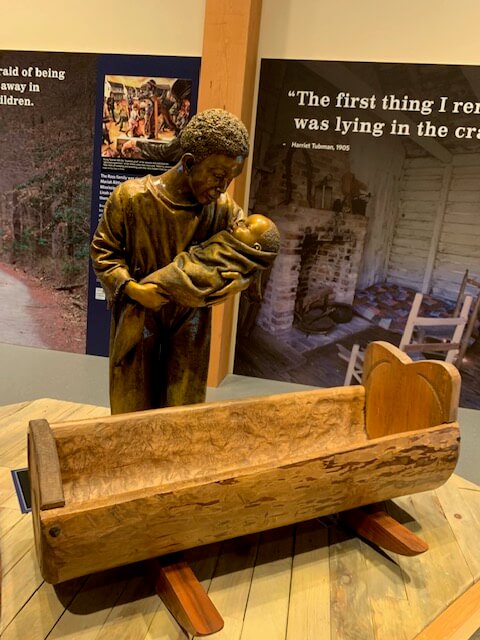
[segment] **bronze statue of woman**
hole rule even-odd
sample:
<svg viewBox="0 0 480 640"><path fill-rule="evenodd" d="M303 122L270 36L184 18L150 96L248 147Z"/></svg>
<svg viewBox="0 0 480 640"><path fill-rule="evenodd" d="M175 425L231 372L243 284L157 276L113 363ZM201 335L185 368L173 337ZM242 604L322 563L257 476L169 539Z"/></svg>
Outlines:
<svg viewBox="0 0 480 640"><path fill-rule="evenodd" d="M110 341L110 400L112 413L118 413L201 402L205 399L210 339L210 306L191 308L178 304L168 291L152 283L140 283L149 275L172 262L176 255L192 246L204 242L219 231L231 228L245 214L226 192L231 181L241 173L249 150L248 133L242 122L235 116L221 109L210 109L195 116L182 131L179 139L183 154L179 162L164 174L127 180L112 192L92 241L91 252L94 269L105 290L112 313ZM243 277L239 282L238 291L246 287Z"/></svg>

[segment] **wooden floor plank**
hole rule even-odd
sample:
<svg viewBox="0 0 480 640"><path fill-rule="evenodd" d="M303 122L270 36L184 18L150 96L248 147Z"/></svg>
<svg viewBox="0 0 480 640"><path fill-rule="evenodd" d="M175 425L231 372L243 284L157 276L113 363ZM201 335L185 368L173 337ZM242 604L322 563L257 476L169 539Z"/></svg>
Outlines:
<svg viewBox="0 0 480 640"><path fill-rule="evenodd" d="M461 490L451 483L447 483L435 491L447 519L475 581L480 580L480 546L479 541L480 519L480 492L473 496L471 491Z"/></svg>
<svg viewBox="0 0 480 640"><path fill-rule="evenodd" d="M362 542L351 534L333 527L330 531L331 536L330 543L331 609L331 637L337 640L375 640L372 612L369 605L368 588L368 574L365 559L362 553Z"/></svg>
<svg viewBox="0 0 480 640"><path fill-rule="evenodd" d="M317 520L297 525L295 535L295 548L293 561L290 598L288 613L287 632L286 640L319 640L326 631L330 629L330 573L329 562L328 529Z"/></svg>
<svg viewBox="0 0 480 640"><path fill-rule="evenodd" d="M122 570L113 570L92 575L85 580L83 587L75 596L49 635L49 640L57 640L67 638L82 640L95 640L105 624L112 609L126 587L127 578Z"/></svg>
<svg viewBox="0 0 480 640"><path fill-rule="evenodd" d="M62 585L62 598L60 599L52 586L44 582L17 614L4 630L2 634L2 640L17 640L25 638L31 640L42 640L46 638L65 611L65 602L70 602L79 589L84 581L79 579L70 581Z"/></svg>
<svg viewBox="0 0 480 640"><path fill-rule="evenodd" d="M407 596L405 584L405 575L398 563L398 555L392 552L383 550L366 542L362 546L362 553L365 559L366 567L367 590L369 603L372 613L372 621L376 640L410 640L410 619L409 602ZM390 501L383 505L387 513L395 506Z"/></svg>
<svg viewBox="0 0 480 640"><path fill-rule="evenodd" d="M12 470L26 468L28 464L28 458L24 443L23 441L27 442L27 431L25 430L19 442L17 442L8 448L2 456L2 462L7 465Z"/></svg>
<svg viewBox="0 0 480 640"><path fill-rule="evenodd" d="M462 496L474 518L476 522L480 522L480 486L475 491L471 487L459 486L459 492Z"/></svg>
<svg viewBox="0 0 480 640"><path fill-rule="evenodd" d="M162 602L158 599L158 607L153 617L152 622L145 636L145 640L185 640L188 638L187 634L182 631L173 617ZM212 640L216 640L216 636L212 636Z"/></svg>
<svg viewBox="0 0 480 640"><path fill-rule="evenodd" d="M30 514L25 514L1 539L1 551L2 575L5 576L12 568L34 545L32 531L33 533L32 523Z"/></svg>
<svg viewBox="0 0 480 640"><path fill-rule="evenodd" d="M10 420L17 412L21 411L25 408L29 408L31 405L31 401L24 401L24 402L13 404L0 406L0 421L6 420Z"/></svg>
<svg viewBox="0 0 480 640"><path fill-rule="evenodd" d="M480 486L468 480L457 475L453 475L449 480L449 482L461 490L469 490L475 493L480 493Z"/></svg>
<svg viewBox="0 0 480 640"><path fill-rule="evenodd" d="M20 560L7 574L3 576L2 585L2 602L0 632L2 638L3 629L9 625L17 614L43 583L43 579L40 573L35 551L33 545L28 552Z"/></svg>
<svg viewBox="0 0 480 640"><path fill-rule="evenodd" d="M152 587L147 575L136 577L129 581L120 599L109 613L107 620L98 634L93 637L97 640L110 640L119 638L128 638L132 640L144 640L152 623L156 613L161 603L156 593L152 592Z"/></svg>
<svg viewBox="0 0 480 640"><path fill-rule="evenodd" d="M363 543L362 552L366 562L369 605L371 609L375 640L410 640L411 636L409 632L410 624L410 613L403 573L397 563L397 555L390 552L383 554L376 547Z"/></svg>
<svg viewBox="0 0 480 640"><path fill-rule="evenodd" d="M293 544L293 527L287 527L279 530L269 531L261 535L256 564L253 574L250 592L242 631L241 640L258 640L262 638L273 640L284 640L287 621L291 575Z"/></svg>
<svg viewBox="0 0 480 640"><path fill-rule="evenodd" d="M11 509L19 509L19 504L12 478L11 468L2 465L0 468L0 507Z"/></svg>
<svg viewBox="0 0 480 640"><path fill-rule="evenodd" d="M425 554L409 558L398 556L398 562L406 576L406 590L410 605L410 622L414 624L411 629L411 638L428 624L447 606L472 584L473 577L435 493L429 492L395 500L404 510L412 515L415 522L422 524L418 533L429 545L429 551Z"/></svg>
<svg viewBox="0 0 480 640"><path fill-rule="evenodd" d="M476 583L449 606L443 613L417 636L414 640L469 640L480 628L480 583Z"/></svg>
<svg viewBox="0 0 480 640"><path fill-rule="evenodd" d="M217 609L221 614L225 623L224 628L215 635L215 640L239 640L241 636L245 611L247 604L255 563L258 548L259 538L258 533L251 536L245 536L239 539L227 541L223 544L220 557L208 593Z"/></svg>
<svg viewBox="0 0 480 640"><path fill-rule="evenodd" d="M0 507L0 538L4 536L9 531L23 518L24 514L22 514L18 505L16 508L10 508Z"/></svg>

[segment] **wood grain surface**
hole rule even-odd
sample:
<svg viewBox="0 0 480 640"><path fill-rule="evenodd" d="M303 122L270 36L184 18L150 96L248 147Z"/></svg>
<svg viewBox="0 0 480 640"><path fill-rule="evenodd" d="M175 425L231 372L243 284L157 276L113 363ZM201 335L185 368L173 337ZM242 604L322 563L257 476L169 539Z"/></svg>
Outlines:
<svg viewBox="0 0 480 640"><path fill-rule="evenodd" d="M314 455L309 459L290 459L288 463L245 470L243 474L219 476L189 485L163 485L120 495L109 495L84 502L69 503L68 498L65 507L40 512L42 567L46 578L54 583L103 569L237 536L329 514L414 491L423 491L442 484L451 474L456 462L458 445L458 427L446 425L399 436L390 436L337 452Z"/></svg>
<svg viewBox="0 0 480 640"><path fill-rule="evenodd" d="M380 437L384 435L429 427L455 421L457 414L460 391L460 374L453 365L441 361L427 360L412 362L411 358L389 343L379 341L370 344L365 355L362 381L366 391L366 427L369 438Z"/></svg>
<svg viewBox="0 0 480 640"><path fill-rule="evenodd" d="M45 422L31 422L31 443L50 441L50 457L36 457L36 447L31 448L32 505L38 553L44 579L56 583L98 571L242 535L270 529L439 486L451 475L457 461L459 436L457 423L448 421L455 416L458 397L458 371L439 362L414 363L389 343L373 343L367 351L365 362L366 386L332 388L123 414L94 420L51 423L51 432ZM60 468L66 505L43 511L40 478L50 478L49 460ZM367 428L376 434L367 438L364 421L366 412ZM52 479L60 477L54 468Z"/></svg>
<svg viewBox="0 0 480 640"><path fill-rule="evenodd" d="M30 485L35 485L35 493L38 498L38 508L42 510L65 506L65 501L59 459L54 436L47 420L42 419L30 421L28 439L28 460L34 459L36 463L34 467L29 464L29 468L35 468L36 476L30 475Z"/></svg>

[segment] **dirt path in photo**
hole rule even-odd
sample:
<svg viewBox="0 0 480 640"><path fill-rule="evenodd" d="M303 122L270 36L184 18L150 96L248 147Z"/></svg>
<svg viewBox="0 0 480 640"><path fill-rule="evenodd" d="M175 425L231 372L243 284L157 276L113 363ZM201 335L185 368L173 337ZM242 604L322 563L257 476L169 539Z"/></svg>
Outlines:
<svg viewBox="0 0 480 640"><path fill-rule="evenodd" d="M85 305L81 298L85 297L85 293L72 296L65 292L52 290L40 280L11 265L0 262L0 343L44 348L77 353L85 353Z"/></svg>

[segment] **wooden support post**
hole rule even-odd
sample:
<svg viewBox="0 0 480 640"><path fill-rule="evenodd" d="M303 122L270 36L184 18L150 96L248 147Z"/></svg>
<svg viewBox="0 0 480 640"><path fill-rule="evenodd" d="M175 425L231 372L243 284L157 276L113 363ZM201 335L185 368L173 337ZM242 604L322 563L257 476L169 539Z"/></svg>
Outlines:
<svg viewBox="0 0 480 640"><path fill-rule="evenodd" d="M401 555L410 556L421 554L428 550L428 544L388 514L378 505L371 505L367 507L353 509L340 514L340 519L360 536L385 549Z"/></svg>
<svg viewBox="0 0 480 640"><path fill-rule="evenodd" d="M204 38L202 57L198 107L199 111L211 108L223 108L237 115L251 131L252 112L262 0L244 0L240 3L234 0L206 0ZM210 355L209 386L218 386L228 372L230 347L233 337L234 313L234 299L213 308L212 345ZM233 197L240 205L244 204L246 181L246 170L236 181L232 190Z"/></svg>
<svg viewBox="0 0 480 640"><path fill-rule="evenodd" d="M204 636L219 632L223 627L225 623L188 564L180 560L176 562L169 563L160 559L156 559L149 562L149 568L152 575L157 593L180 626L188 633L193 636Z"/></svg>

